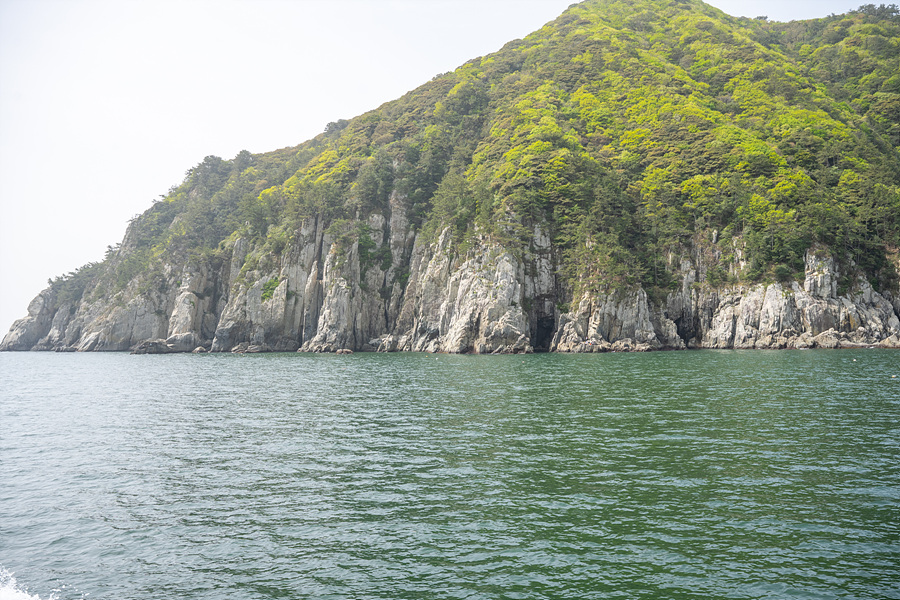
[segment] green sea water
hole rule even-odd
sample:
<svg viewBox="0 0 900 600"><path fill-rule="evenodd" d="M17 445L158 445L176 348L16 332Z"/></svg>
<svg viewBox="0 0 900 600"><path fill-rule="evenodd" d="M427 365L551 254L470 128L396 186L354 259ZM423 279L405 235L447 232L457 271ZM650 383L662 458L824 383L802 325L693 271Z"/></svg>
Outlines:
<svg viewBox="0 0 900 600"><path fill-rule="evenodd" d="M638 354L478 356L412 354L252 355L0 354L0 591L36 599L487 599L900 598L900 352L877 350L846 351L705 351Z"/></svg>

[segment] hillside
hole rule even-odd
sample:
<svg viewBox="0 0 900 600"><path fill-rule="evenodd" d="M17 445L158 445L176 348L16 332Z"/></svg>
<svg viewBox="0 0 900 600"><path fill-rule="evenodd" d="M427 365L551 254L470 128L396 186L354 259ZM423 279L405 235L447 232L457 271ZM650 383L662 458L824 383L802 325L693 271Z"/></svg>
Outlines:
<svg viewBox="0 0 900 600"><path fill-rule="evenodd" d="M323 134L296 147L258 155L243 152L230 161L211 156L189 171L184 181L132 222L121 245L111 247L105 260L51 281L5 338L0 349L130 350L141 345L154 351L227 350L417 350L463 352L583 351L697 347L829 347L873 344L900 345L898 250L900 239L900 10L869 4L850 14L792 23L733 18L697 0L587 0L537 31L354 119L327 124Z"/></svg>

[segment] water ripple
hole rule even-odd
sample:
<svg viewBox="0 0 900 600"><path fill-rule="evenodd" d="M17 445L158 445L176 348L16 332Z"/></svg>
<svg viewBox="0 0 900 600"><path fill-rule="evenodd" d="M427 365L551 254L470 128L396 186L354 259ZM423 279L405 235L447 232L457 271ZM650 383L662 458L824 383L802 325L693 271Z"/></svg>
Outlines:
<svg viewBox="0 0 900 600"><path fill-rule="evenodd" d="M0 355L0 563L43 597L142 598L508 598L900 598L900 385L889 377L898 371L898 354L885 351L809 352L696 352L618 355L497 357L406 355L264 355L254 356Z"/></svg>

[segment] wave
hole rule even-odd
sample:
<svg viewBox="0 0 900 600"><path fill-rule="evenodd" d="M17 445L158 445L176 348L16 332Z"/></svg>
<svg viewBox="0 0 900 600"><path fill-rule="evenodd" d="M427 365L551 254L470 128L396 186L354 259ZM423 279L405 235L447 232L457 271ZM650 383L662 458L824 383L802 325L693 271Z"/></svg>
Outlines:
<svg viewBox="0 0 900 600"><path fill-rule="evenodd" d="M16 579L13 574L0 566L0 600L42 600L40 596L36 594L30 594L19 586ZM52 594L45 600L57 600L56 594Z"/></svg>

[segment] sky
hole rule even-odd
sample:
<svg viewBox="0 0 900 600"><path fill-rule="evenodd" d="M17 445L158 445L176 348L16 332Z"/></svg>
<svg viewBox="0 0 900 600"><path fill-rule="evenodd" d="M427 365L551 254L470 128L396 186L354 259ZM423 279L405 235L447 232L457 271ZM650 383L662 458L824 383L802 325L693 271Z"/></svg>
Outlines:
<svg viewBox="0 0 900 600"><path fill-rule="evenodd" d="M103 258L107 247L121 241L129 220L184 180L185 172L211 154L230 160L243 149L256 153L296 145L322 132L327 123L364 113L472 59L500 49L508 41L525 36L565 11L571 0L0 0L0 337L26 312L29 302L54 277ZM854 9L869 0L706 0L727 14L783 21L821 17Z"/></svg>

